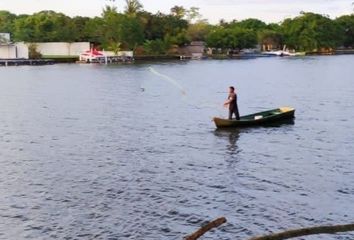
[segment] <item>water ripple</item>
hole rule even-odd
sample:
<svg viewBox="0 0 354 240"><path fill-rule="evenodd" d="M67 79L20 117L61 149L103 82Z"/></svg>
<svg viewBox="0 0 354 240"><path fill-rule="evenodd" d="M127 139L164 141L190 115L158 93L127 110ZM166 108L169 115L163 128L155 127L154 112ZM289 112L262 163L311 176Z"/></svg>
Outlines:
<svg viewBox="0 0 354 240"><path fill-rule="evenodd" d="M154 68L177 79L189 94L186 99L182 99L178 91L146 72L146 65L116 66L91 66L61 65L32 68L0 68L0 95L0 239L179 239L197 229L207 221L222 216L228 218L228 223L207 234L203 239L243 239L252 236L292 228L324 224L348 223L353 221L354 171L353 127L350 120L354 117L351 103L354 90L351 70L354 60L352 56L325 58L310 58L299 61L272 59L244 61L200 61L184 63L154 64ZM278 126L225 131L215 131L210 118L225 112L217 107L226 97L218 93L234 83L239 90L241 113L247 113L285 104L297 107L297 117L294 123ZM353 234L342 234L331 239L353 239ZM215 108L195 107L195 102L205 106L215 102ZM232 77L237 69L237 81ZM321 235L310 239L324 239ZM274 71L280 74L263 74Z"/></svg>

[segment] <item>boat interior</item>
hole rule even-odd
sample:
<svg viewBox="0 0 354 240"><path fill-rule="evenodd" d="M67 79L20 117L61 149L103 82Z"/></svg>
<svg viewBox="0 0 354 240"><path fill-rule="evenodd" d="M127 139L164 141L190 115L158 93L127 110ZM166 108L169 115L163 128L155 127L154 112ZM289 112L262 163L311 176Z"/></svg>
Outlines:
<svg viewBox="0 0 354 240"><path fill-rule="evenodd" d="M294 110L293 108L287 107L282 107L280 108L271 110L257 113L244 116L242 116L240 120L258 120L264 118L265 118L276 115L283 113L289 112Z"/></svg>

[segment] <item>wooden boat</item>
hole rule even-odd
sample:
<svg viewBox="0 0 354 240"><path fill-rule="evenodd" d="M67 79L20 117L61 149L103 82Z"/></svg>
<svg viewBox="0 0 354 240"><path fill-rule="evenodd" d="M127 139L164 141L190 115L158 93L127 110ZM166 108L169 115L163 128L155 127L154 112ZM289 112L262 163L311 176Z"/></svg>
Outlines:
<svg viewBox="0 0 354 240"><path fill-rule="evenodd" d="M295 115L295 109L290 107L282 107L280 108L262 112L259 112L254 114L243 116L238 120L231 120L227 119L217 118L216 117L213 119L217 128L243 127L254 126L258 126L275 123L285 120L293 119Z"/></svg>

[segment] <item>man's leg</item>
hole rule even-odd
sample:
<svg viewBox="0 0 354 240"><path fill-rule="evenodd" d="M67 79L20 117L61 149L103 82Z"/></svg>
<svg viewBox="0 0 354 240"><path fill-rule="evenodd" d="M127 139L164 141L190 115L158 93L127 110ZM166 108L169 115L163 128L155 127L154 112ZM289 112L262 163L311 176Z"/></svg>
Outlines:
<svg viewBox="0 0 354 240"><path fill-rule="evenodd" d="M229 110L229 120L232 120L233 110Z"/></svg>
<svg viewBox="0 0 354 240"><path fill-rule="evenodd" d="M234 110L235 111L236 119L236 120L240 120L240 117L238 107L237 105Z"/></svg>

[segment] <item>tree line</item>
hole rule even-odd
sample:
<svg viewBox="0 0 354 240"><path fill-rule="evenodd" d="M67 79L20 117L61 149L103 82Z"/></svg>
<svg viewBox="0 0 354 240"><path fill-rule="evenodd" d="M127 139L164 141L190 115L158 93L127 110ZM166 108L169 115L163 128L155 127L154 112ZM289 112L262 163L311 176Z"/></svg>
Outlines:
<svg viewBox="0 0 354 240"><path fill-rule="evenodd" d="M133 50L140 54L164 54L173 53L178 46L183 46L193 41L205 41L208 47L223 50L253 48L258 45L279 48L285 45L289 48L299 51L314 51L322 49L330 49L342 47L354 48L354 15L345 15L332 20L327 16L309 12L303 12L295 18L289 18L280 23L273 23L269 24L257 19L248 19L241 21L235 21L227 22L222 20L217 24L211 24L201 17L198 7L187 9L181 6L175 6L171 8L170 13L166 14L159 12L154 14L144 10L142 4L137 0L126 0L126 6L124 10L118 10L114 3L105 6L100 17L70 17L54 11L43 11L29 15L24 14L16 15L6 11L0 11L0 32L7 32L11 33L13 41L36 42L69 42L88 41L93 43L101 48L114 51L125 50Z"/></svg>

